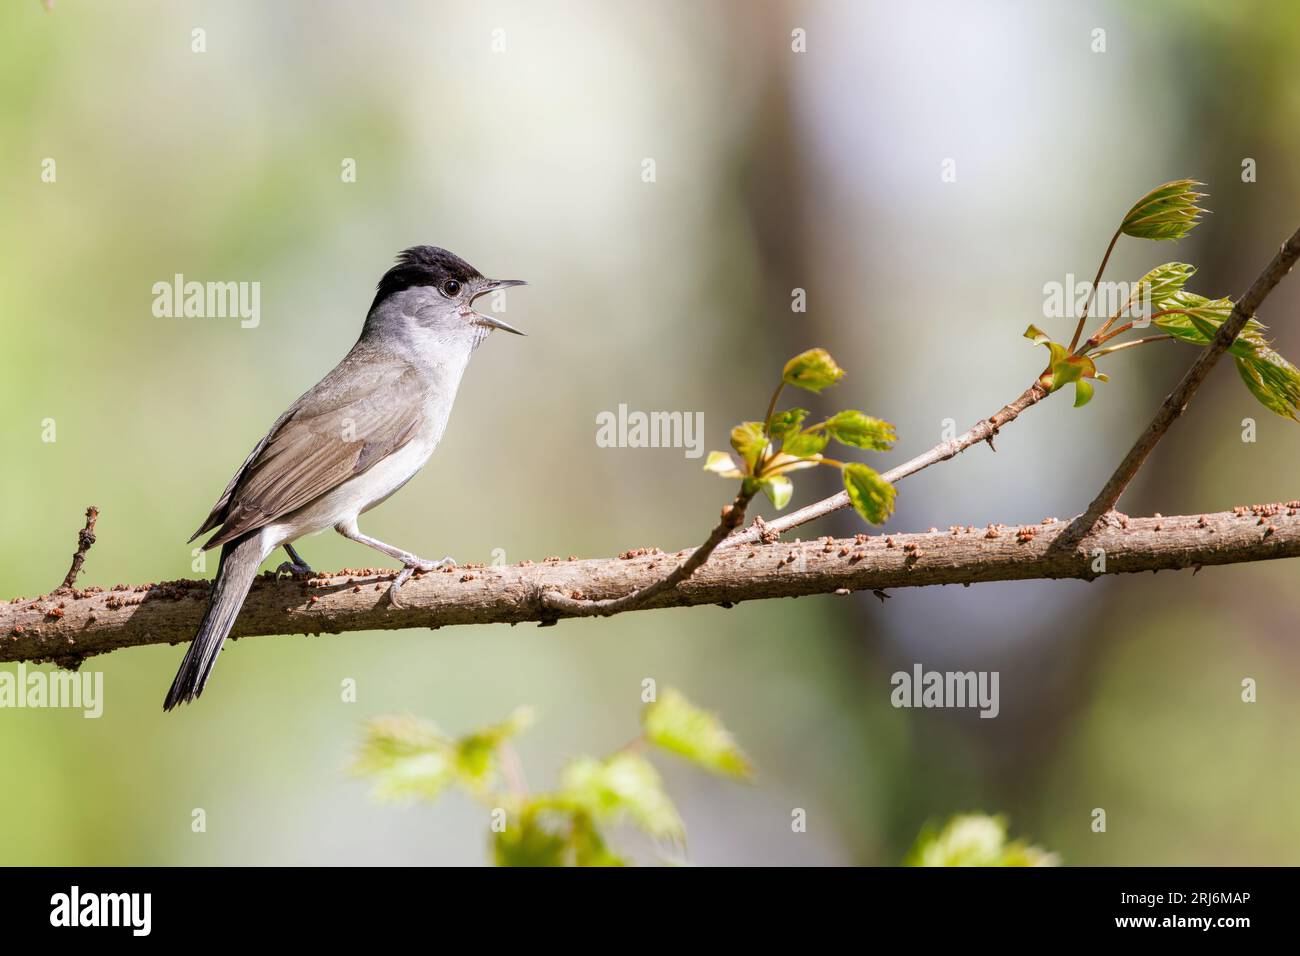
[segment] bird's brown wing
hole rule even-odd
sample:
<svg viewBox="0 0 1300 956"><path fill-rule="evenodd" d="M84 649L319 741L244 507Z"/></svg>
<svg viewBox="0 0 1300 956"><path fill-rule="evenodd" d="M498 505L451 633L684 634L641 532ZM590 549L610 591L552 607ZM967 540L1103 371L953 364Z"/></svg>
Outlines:
<svg viewBox="0 0 1300 956"><path fill-rule="evenodd" d="M422 413L425 387L416 370L404 364L359 363L346 360L309 393L298 400L278 421L241 467L195 537L221 525L217 533L203 547L211 549L297 510L401 448L416 434Z"/></svg>

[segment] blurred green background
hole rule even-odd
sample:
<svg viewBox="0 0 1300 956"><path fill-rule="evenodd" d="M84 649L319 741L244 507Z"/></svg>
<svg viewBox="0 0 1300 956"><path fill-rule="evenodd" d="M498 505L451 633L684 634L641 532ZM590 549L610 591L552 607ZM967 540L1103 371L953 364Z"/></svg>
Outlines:
<svg viewBox="0 0 1300 956"><path fill-rule="evenodd" d="M444 244L489 274L529 279L509 300L509 317L529 338L493 337L475 356L444 442L423 474L366 521L368 533L431 556L516 560L698 543L729 491L679 450L597 448L595 415L617 409L704 411L707 448L724 446L731 423L760 414L781 361L807 346L825 345L851 373L817 408L861 407L898 425L897 463L1017 396L1044 360L1019 334L1033 320L1063 338L1072 322L1042 319L1043 283L1090 276L1120 216L1151 185L1187 175L1207 182L1213 217L1179 245L1121 242L1109 278L1130 279L1173 257L1198 264L1197 292L1238 295L1297 222L1300 22L1289 3L463 3L57 2L50 13L34 0L0 9L0 350L0 595L38 594L61 580L87 504L103 509L83 585L190 576L188 537L268 424L351 347L382 270L408 244ZM250 639L228 647L202 702L166 716L159 706L183 651L150 646L90 660L105 673L106 714L0 710L0 862L13 864L480 863L487 859L487 811L457 797L409 809L377 804L343 770L367 716L411 711L458 734L532 703L541 720L518 744L531 780L547 784L570 754L603 754L635 734L641 681L648 676L719 712L760 767L757 786L743 787L660 762L689 830L689 859L702 864L896 864L924 822L973 808L1009 813L1013 829L1077 864L1285 864L1300 860L1296 563L1280 562L1135 578L900 591L884 606L868 593L529 626ZM1163 346L1118 355L1090 407L1054 400L1028 413L998 440L902 483L893 530L1035 520L1080 512L1194 355ZM1121 504L1129 513L1194 513L1295 497L1300 428L1258 407L1226 366L1218 370ZM889 674L919 661L931 669L999 669L1002 715L891 709ZM262 320L154 318L151 285L180 273L191 279L261 282ZM1284 355L1300 354L1300 285L1292 278L1262 311ZM333 534L300 546L317 569L371 563L375 555ZM835 490L829 475L798 484L795 506ZM853 532L856 519L843 515L807 533ZM1258 703L1240 702L1243 677L1259 681ZM1108 832L1090 832L1092 808L1107 809ZM1243 417L1258 421L1258 442L1240 441ZM790 311L793 288L807 289L808 312ZM808 832L791 832L793 807L807 810ZM358 681L358 702L340 700L343 679ZM807 53L791 52L791 30L806 30ZM206 810L207 832L191 832L192 809ZM1256 160L1259 182L1242 182L1243 159ZM57 161L57 182L41 182L43 159Z"/></svg>

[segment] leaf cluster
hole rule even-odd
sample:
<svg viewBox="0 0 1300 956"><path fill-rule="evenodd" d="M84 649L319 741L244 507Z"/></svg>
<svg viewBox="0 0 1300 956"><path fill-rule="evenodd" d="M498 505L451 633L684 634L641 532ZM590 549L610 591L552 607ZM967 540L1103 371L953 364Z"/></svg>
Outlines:
<svg viewBox="0 0 1300 956"><path fill-rule="evenodd" d="M1074 342L1068 347L1054 341L1038 327L1030 324L1024 336L1049 349L1049 364L1038 380L1051 393L1073 382L1076 408L1093 398L1093 381L1108 381L1107 376L1097 371L1096 360L1106 355L1157 340L1175 340L1201 348L1211 343L1233 310L1233 300L1226 297L1211 299L1188 290L1186 285L1196 271L1194 266L1180 262L1167 262L1151 270L1136 283L1127 303L1079 345L1078 340L1086 314L1081 318ZM1265 335L1267 329L1252 316L1229 348L1241 378L1252 395L1267 408L1284 417L1300 422L1300 370L1275 351ZM1123 219L1116 234L1157 241L1182 239L1196 226L1206 211L1198 203L1207 195L1196 190L1200 183L1186 178L1158 186L1136 202ZM1147 324L1138 320L1139 312L1164 334L1107 345L1112 339ZM1097 274L1100 281L1110 251ZM1131 320L1116 327L1116 323L1127 315Z"/></svg>
<svg viewBox="0 0 1300 956"><path fill-rule="evenodd" d="M830 441L853 447L879 451L889 450L897 439L893 425L856 410L842 410L814 424L805 424L811 411L797 407L776 411L781 392L787 385L818 393L839 381L846 374L825 349L813 348L788 360L764 420L743 422L732 429L730 443L738 458L718 450L710 453L703 468L725 478L742 479L742 493L748 497L762 491L778 510L787 506L793 494L790 472L826 464L840 469L846 490L855 509L866 521L877 524L886 520L894 507L894 488L866 464L838 461L823 454Z"/></svg>

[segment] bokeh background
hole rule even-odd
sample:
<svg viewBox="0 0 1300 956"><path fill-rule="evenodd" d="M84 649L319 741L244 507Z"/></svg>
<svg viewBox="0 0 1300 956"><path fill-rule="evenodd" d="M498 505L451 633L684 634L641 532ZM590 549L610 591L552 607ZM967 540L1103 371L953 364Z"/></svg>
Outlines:
<svg viewBox="0 0 1300 956"><path fill-rule="evenodd" d="M335 363L355 340L376 279L405 245L445 244L489 274L529 279L507 302L528 339L493 337L474 358L444 443L418 479L368 518L368 533L430 555L477 561L684 547L702 539L729 491L680 450L597 448L595 415L617 409L704 411L707 447L724 447L730 424L759 414L783 359L813 344L829 348L851 375L814 407L859 407L896 423L902 440L882 468L938 442L946 418L964 428L1020 392L1044 360L1019 334L1043 313L1043 283L1090 276L1120 216L1151 185L1188 175L1208 183L1213 216L1179 245L1121 242L1109 277L1128 280L1174 257L1199 264L1198 292L1239 295L1297 221L1300 21L1289 3L599 3L88 2L28 0L0 8L0 455L0 595L39 594L61 580L87 504L103 509L83 585L189 576L189 534L275 416ZM202 702L167 716L159 708L182 649L151 646L90 660L106 677L106 714L0 710L0 862L64 864L482 863L487 859L486 811L454 795L432 806L379 805L343 771L366 717L410 711L461 733L531 703L541 720L518 744L531 781L549 784L568 755L606 753L635 734L641 680L650 676L719 712L761 769L757 785L743 787L660 761L689 830L689 859L700 864L896 864L924 822L973 808L1009 813L1013 829L1077 864L1282 864L1300 861L1300 666L1296 658L1297 564L1282 562L1132 578L899 591L883 606L870 594L627 615L609 621L252 639L228 647ZM1086 410L1055 399L1029 412L998 440L902 483L894 530L1065 517L1081 510L1194 355L1184 346L1121 353ZM1300 428L1258 407L1225 364L1162 445L1122 504L1129 513L1194 513L1295 497ZM1002 715L892 709L888 675L920 661L929 669L999 669ZM152 316L152 283L186 278L261 282L262 324ZM1275 292L1262 313L1284 354L1300 354L1300 282ZM359 546L325 534L300 549L318 569L373 561ZM835 490L831 474L798 482L796 506ZM1243 677L1259 681L1258 703L1240 702ZM809 533L856 531L844 515ZM1107 809L1108 832L1090 832L1092 808ZM793 807L808 811L808 832L791 833ZM807 289L807 313L790 311L793 288ZM1257 419L1257 442L1242 443L1242 418ZM207 833L190 832L193 808L207 811ZM359 701L340 701L343 679L358 681ZM57 160L57 183L41 182L43 159ZM57 421L57 442L41 441L43 419Z"/></svg>

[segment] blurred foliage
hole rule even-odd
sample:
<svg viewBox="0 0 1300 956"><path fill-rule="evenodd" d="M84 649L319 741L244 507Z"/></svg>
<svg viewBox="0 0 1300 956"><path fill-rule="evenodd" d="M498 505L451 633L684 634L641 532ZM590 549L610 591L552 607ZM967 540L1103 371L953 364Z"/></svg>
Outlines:
<svg viewBox="0 0 1300 956"><path fill-rule="evenodd" d="M680 693L668 687L641 712L642 735L606 758L574 757L564 766L556 790L532 794L525 791L509 740L532 723L532 711L522 707L502 722L460 738L450 738L431 723L409 716L372 719L351 769L354 774L374 780L373 793L380 799L434 799L454 785L492 808L493 858L499 866L622 866L629 862L608 847L604 830L627 823L655 839L684 847L685 827L655 767L639 748L649 745L679 756L711 772L741 780L753 779L753 767L716 715L695 707Z"/></svg>
<svg viewBox="0 0 1300 956"><path fill-rule="evenodd" d="M924 828L906 857L903 865L917 867L1007 867L1056 866L1060 862L1056 855L1020 840L1007 842L1008 824L1004 817L979 814L954 815L939 830L929 826Z"/></svg>

